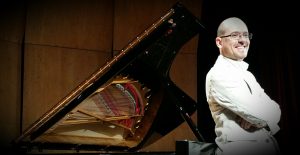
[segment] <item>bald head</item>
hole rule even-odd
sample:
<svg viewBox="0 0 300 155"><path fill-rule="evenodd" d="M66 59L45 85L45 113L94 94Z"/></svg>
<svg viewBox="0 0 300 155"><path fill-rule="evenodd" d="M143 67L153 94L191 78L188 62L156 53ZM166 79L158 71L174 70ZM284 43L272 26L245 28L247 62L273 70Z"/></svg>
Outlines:
<svg viewBox="0 0 300 155"><path fill-rule="evenodd" d="M232 30L236 30L243 29L248 31L248 29L245 23L240 19L236 17L232 17L228 18L223 21L222 22L219 26L217 32L217 36L218 36L226 35L226 31L227 32L231 33Z"/></svg>
<svg viewBox="0 0 300 155"><path fill-rule="evenodd" d="M220 25L217 32L216 43L217 47L219 48L220 54L224 56L233 60L241 61L247 56L250 44L250 40L248 36L249 33L246 24L240 19L235 17L231 17L224 20ZM231 34L236 34L233 38Z"/></svg>

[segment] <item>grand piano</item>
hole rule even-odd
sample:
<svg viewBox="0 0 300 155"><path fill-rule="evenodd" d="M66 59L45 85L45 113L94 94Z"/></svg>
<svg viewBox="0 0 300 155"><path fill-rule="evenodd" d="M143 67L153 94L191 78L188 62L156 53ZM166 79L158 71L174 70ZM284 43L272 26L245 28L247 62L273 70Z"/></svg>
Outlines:
<svg viewBox="0 0 300 155"><path fill-rule="evenodd" d="M189 116L197 110L197 103L183 91L170 79L169 72L172 62L176 56L181 47L192 38L198 34L205 33L205 29L199 20L194 16L181 4L177 3L164 15L139 35L118 54L95 72L67 95L53 107L24 131L14 142L16 149L20 153L30 153L39 150L45 149L50 150L76 150L77 152L90 151L99 153L134 152L143 147L153 133L158 133L165 135L174 129L184 121L189 125L199 142L205 142L205 140Z"/></svg>

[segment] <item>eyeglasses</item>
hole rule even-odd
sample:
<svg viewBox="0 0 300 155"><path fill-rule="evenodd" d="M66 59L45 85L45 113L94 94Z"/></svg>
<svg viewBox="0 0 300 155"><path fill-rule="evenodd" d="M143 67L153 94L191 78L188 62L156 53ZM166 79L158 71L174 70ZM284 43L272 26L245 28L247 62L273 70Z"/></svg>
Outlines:
<svg viewBox="0 0 300 155"><path fill-rule="evenodd" d="M252 33L244 32L246 33L234 32L230 34L225 36L220 36L220 38L230 37L231 39L235 39L236 40L240 38L241 37L249 39L249 40L252 39L253 35Z"/></svg>

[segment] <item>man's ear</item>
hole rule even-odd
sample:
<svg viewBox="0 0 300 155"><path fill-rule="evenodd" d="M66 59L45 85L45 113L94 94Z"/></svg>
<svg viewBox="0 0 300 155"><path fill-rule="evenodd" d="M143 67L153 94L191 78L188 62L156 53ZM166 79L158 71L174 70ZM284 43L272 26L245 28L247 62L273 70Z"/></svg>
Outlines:
<svg viewBox="0 0 300 155"><path fill-rule="evenodd" d="M222 39L220 37L216 37L215 42L216 40L216 45L218 48L222 48Z"/></svg>

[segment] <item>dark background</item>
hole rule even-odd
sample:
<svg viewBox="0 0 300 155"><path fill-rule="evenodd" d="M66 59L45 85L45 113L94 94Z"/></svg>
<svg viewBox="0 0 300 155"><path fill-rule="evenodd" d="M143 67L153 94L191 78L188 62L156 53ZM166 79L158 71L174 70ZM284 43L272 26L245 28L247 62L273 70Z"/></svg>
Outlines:
<svg viewBox="0 0 300 155"><path fill-rule="evenodd" d="M299 17L296 13L298 9L295 2L285 1L229 1L203 0L201 19L206 28L208 33L205 39L199 42L198 59L198 100L202 102L199 114L198 123L202 126L202 130L208 130L204 132L210 133L213 127L210 118L206 118L208 114L205 110L207 108L205 94L205 75L214 63L219 53L214 41L218 25L227 17L235 16L241 18L248 26L249 31L254 34L248 55L245 61L249 63L249 70L256 76L257 80L265 90L266 93L280 105L282 112L281 120L279 125L281 129L275 136L281 148L282 153L286 154L288 150L297 152L297 140L299 137L298 133L299 129L299 99L298 95L299 77L299 41ZM210 134L206 136L209 142L214 139L214 135Z"/></svg>

